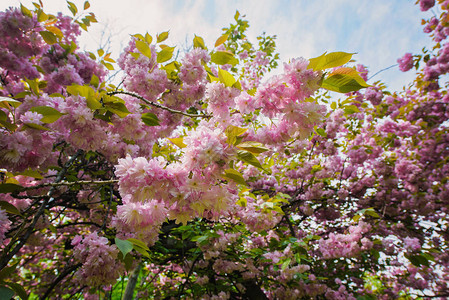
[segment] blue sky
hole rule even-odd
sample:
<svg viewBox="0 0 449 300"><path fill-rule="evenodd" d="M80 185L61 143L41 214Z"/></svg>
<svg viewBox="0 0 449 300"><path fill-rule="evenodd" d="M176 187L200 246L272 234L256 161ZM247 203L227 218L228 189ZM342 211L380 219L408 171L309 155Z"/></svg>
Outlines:
<svg viewBox="0 0 449 300"><path fill-rule="evenodd" d="M122 48L127 44L130 34L148 32L154 36L159 32L170 30L170 37L167 43L184 48L191 42L194 33L205 39L207 45L211 46L221 34L221 28L226 26L232 21L236 10L245 15L251 26L248 35L252 41L263 32L272 35L276 34L278 49L282 61L301 56L308 58L317 56L325 52L339 51L356 52L355 59L369 67L371 74L395 64L397 59L407 52L420 53L422 47L429 45L431 40L422 32L420 20L439 12L433 11L422 13L412 0L295 0L245 0L213 0L125 0L91 0L91 10L95 13L100 24L94 24L88 33L84 33L80 41L84 49L95 50L101 43L101 33L106 28L106 36L111 36L110 48L114 58L118 56ZM413 73L402 73L396 67L383 72L371 80L382 79L392 91L399 90L413 79ZM69 13L64 0L43 0L45 11ZM3 1L0 5L1 11L10 6L19 5L20 0L10 0L8 4ZM78 7L82 7L84 1L72 0ZM31 7L30 0L22 0L23 5Z"/></svg>

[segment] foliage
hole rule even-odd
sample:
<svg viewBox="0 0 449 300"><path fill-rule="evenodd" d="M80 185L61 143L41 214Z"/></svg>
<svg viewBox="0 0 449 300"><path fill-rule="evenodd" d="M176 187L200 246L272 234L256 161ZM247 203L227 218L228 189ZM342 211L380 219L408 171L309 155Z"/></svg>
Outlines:
<svg viewBox="0 0 449 300"><path fill-rule="evenodd" d="M266 74L277 67L276 36L261 35L255 45L245 37L249 24L237 11L233 22L209 49L201 37L195 36L192 50L178 59L169 43L169 32L134 34L117 62L101 49L94 53L80 51L76 38L96 20L86 1L81 11L74 3L67 2L73 17L45 14L42 3L33 3L34 8L12 8L0 14L0 173L0 297L68 299L74 297L120 299L136 295L140 299L400 299L448 297L449 253L448 249L449 167L448 96L443 76L449 71L448 2L439 0L441 15L424 22L425 30L436 41L433 49L418 55L407 54L398 60L400 70L418 69L416 80L401 92L389 92L381 82L367 83L367 69L361 65L352 66L352 53L330 52L311 59L297 58L283 64L284 72L266 79ZM117 86L104 80L116 68L123 70L123 82ZM420 0L421 10L431 9L436 1ZM330 98L328 91L341 93Z"/></svg>

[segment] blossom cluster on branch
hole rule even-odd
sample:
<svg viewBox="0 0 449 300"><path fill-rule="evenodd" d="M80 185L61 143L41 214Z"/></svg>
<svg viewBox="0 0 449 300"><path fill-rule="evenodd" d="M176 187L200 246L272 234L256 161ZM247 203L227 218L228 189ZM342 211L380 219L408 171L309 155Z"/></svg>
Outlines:
<svg viewBox="0 0 449 300"><path fill-rule="evenodd" d="M103 48L94 53L81 51L76 38L96 20L86 0L81 11L70 1L66 2L74 17L46 14L41 3L35 3L32 10L22 5L0 13L0 291L5 298L18 297L107 299L120 296L126 283L125 296L148 299L403 299L448 297L449 268L448 229L449 187L449 98L445 76L449 71L448 15L449 1L420 0L420 10L438 9L441 14L422 23L436 45L420 54L408 53L398 60L400 71L417 70L416 79L401 92L390 92L382 82L367 83L368 69L362 65L353 65L351 53L330 52L311 59L295 58L283 64L283 72L268 78L266 74L278 66L275 36L260 35L255 45L245 35L250 24L237 12L232 23L210 48L200 36L195 36L191 51L175 56L176 48L169 45L169 32L134 34L116 62ZM124 76L117 86L105 79L118 67Z"/></svg>

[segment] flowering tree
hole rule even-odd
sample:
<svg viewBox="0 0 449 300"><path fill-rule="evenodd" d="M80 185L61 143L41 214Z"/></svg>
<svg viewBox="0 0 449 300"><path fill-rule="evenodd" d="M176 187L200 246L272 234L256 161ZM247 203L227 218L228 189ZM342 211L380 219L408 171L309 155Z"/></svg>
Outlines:
<svg viewBox="0 0 449 300"><path fill-rule="evenodd" d="M352 53L330 52L311 59L297 58L283 64L283 73L266 79L265 74L279 65L274 36L261 35L255 45L244 36L249 24L239 15L209 49L201 37L194 36L193 50L174 58L175 47L164 44L169 34L134 34L115 65L110 53L98 50L96 54L80 51L76 38L96 20L86 1L81 12L72 2L67 2L74 17L45 14L41 1L31 10L23 6L0 13L0 165L1 169L0 200L0 298L97 298L204 299L402 299L448 297L449 281L448 221L449 195L449 148L447 83L439 77L449 72L448 1L439 0L441 15L425 22L425 31L431 35L436 46L420 55L407 54L398 60L401 71L418 70L415 81L401 92L390 93L381 82L367 84L367 69L361 65L351 66ZM108 73L119 67L124 77L118 86L106 81ZM422 11L435 6L434 0L420 0ZM328 91L340 93L332 98Z"/></svg>

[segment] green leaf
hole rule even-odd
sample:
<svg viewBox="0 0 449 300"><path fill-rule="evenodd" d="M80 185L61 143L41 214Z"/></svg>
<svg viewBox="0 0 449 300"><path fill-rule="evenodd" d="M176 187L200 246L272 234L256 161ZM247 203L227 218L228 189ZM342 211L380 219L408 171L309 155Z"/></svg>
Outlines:
<svg viewBox="0 0 449 300"><path fill-rule="evenodd" d="M155 114L151 113L145 113L143 114L142 114L141 118L144 123L149 126L159 126L160 124L160 122L158 118Z"/></svg>
<svg viewBox="0 0 449 300"><path fill-rule="evenodd" d="M11 299L14 295L16 293L12 290L4 286L0 286L0 299Z"/></svg>
<svg viewBox="0 0 449 300"><path fill-rule="evenodd" d="M219 65L230 64L234 66L234 65L238 64L239 61L235 58L233 53L226 51L217 51L211 55L211 61L214 63Z"/></svg>
<svg viewBox="0 0 449 300"><path fill-rule="evenodd" d="M97 52L99 56L100 57L104 55L105 51L102 49L98 49Z"/></svg>
<svg viewBox="0 0 449 300"><path fill-rule="evenodd" d="M223 35L217 39L214 46L217 47L224 43L228 38L230 36L227 34L225 34Z"/></svg>
<svg viewBox="0 0 449 300"><path fill-rule="evenodd" d="M26 16L31 17L33 16L30 10L21 4L20 7L22 14Z"/></svg>
<svg viewBox="0 0 449 300"><path fill-rule="evenodd" d="M137 38L139 40L144 41L145 39L143 35L139 33L136 34L131 35L131 36Z"/></svg>
<svg viewBox="0 0 449 300"><path fill-rule="evenodd" d="M133 245L139 247L148 251L149 249L146 243L144 243L144 242L134 238L130 238L126 240L130 242L133 244Z"/></svg>
<svg viewBox="0 0 449 300"><path fill-rule="evenodd" d="M150 258L148 251L139 247L135 245L134 247L134 251L135 250L141 254L145 257Z"/></svg>
<svg viewBox="0 0 449 300"><path fill-rule="evenodd" d="M247 151L242 150L238 150L240 151L237 151L237 158L245 162L263 170L263 168L262 166L255 156L251 153Z"/></svg>
<svg viewBox="0 0 449 300"><path fill-rule="evenodd" d="M354 105L344 106L344 111L346 115L350 115L351 114L360 112L360 111L357 106Z"/></svg>
<svg viewBox="0 0 449 300"><path fill-rule="evenodd" d="M25 123L26 127L35 129L40 130L50 131L51 129L47 127L37 124L31 123Z"/></svg>
<svg viewBox="0 0 449 300"><path fill-rule="evenodd" d="M196 242L200 244L205 243L203 242L207 241L208 237L207 235L202 235L204 236L196 236L191 239L194 242Z"/></svg>
<svg viewBox="0 0 449 300"><path fill-rule="evenodd" d="M41 121L44 123L48 123L46 124L52 123L58 120L63 114L61 113L57 110L51 107L45 106L36 106L38 107L33 107L29 110L32 112L36 112L44 116L42 117Z"/></svg>
<svg viewBox="0 0 449 300"><path fill-rule="evenodd" d="M270 150L267 148L262 144L258 142L252 141L245 141L247 142L243 142L236 145L239 149L245 150L254 154L258 154Z"/></svg>
<svg viewBox="0 0 449 300"><path fill-rule="evenodd" d="M23 103L19 101L11 98L5 97L0 96L0 107L5 108L9 110L10 109L9 105L14 107L15 109Z"/></svg>
<svg viewBox="0 0 449 300"><path fill-rule="evenodd" d="M364 213L364 215L366 215L370 216L374 218L380 218L379 214L378 213L373 210L375 209L367 209Z"/></svg>
<svg viewBox="0 0 449 300"><path fill-rule="evenodd" d="M151 44L153 40L152 36L147 33L145 35L145 40L149 46Z"/></svg>
<svg viewBox="0 0 449 300"><path fill-rule="evenodd" d="M315 130L320 136L327 137L327 134L323 128L316 128L316 130Z"/></svg>
<svg viewBox="0 0 449 300"><path fill-rule="evenodd" d="M149 250L148 246L143 242L137 239L131 238L127 239L127 241L131 242L133 245L133 249L135 250L144 256L148 258L150 257L148 252Z"/></svg>
<svg viewBox="0 0 449 300"><path fill-rule="evenodd" d="M240 136L246 132L248 130L245 128L241 128L236 126L230 125L226 128L225 133L227 137L227 143L231 145L233 145L236 143L238 135L239 136Z"/></svg>
<svg viewBox="0 0 449 300"><path fill-rule="evenodd" d="M97 96L95 92L92 87L85 85L83 86L74 84L70 86L66 87L67 92L71 94L72 95L78 95L82 97L86 98L86 103L89 108L93 110L99 109L103 107L101 103L97 98Z"/></svg>
<svg viewBox="0 0 449 300"><path fill-rule="evenodd" d="M42 179L43 177L42 175L39 171L31 169L27 169L27 170L20 172L14 174L14 176L19 175L27 176L28 177L32 177L36 179Z"/></svg>
<svg viewBox="0 0 449 300"><path fill-rule="evenodd" d="M141 53L147 57L151 59L152 54L151 51L151 50L147 43L144 42L139 40L136 40L135 44L137 49L138 49L140 53Z"/></svg>
<svg viewBox="0 0 449 300"><path fill-rule="evenodd" d="M24 300L28 299L28 296L26 292L22 286L20 284L11 282L5 282L6 284L10 286L19 297L23 300Z"/></svg>
<svg viewBox="0 0 449 300"><path fill-rule="evenodd" d="M0 201L0 208L4 210L9 213L17 215L21 215L20 211L13 205L5 201Z"/></svg>
<svg viewBox="0 0 449 300"><path fill-rule="evenodd" d="M49 31L40 31L39 33L47 44L52 45L56 43L57 43L57 39L56 35Z"/></svg>
<svg viewBox="0 0 449 300"><path fill-rule="evenodd" d="M227 87L232 87L235 82L236 84L236 79L234 78L232 74L225 70L219 69L218 72L218 77L220 81L221 82Z"/></svg>
<svg viewBox="0 0 449 300"><path fill-rule="evenodd" d="M406 253L405 257L414 265L419 267L419 266L423 265L429 267L430 265L428 259L422 255L407 255Z"/></svg>
<svg viewBox="0 0 449 300"><path fill-rule="evenodd" d="M67 1L68 7L70 11L71 11L74 16L77 14L78 10L75 4L69 1Z"/></svg>
<svg viewBox="0 0 449 300"><path fill-rule="evenodd" d="M204 42L203 38L195 35L194 39L193 40L193 44L194 48L196 48L207 49Z"/></svg>
<svg viewBox="0 0 449 300"><path fill-rule="evenodd" d="M308 69L312 69L315 71L323 70L325 69L337 67L343 65L351 60L353 53L337 52L333 52L328 54L324 53L324 54L318 57L310 59L310 63L309 64Z"/></svg>
<svg viewBox="0 0 449 300"><path fill-rule="evenodd" d="M90 85L92 85L97 88L98 88L100 82L99 81L98 75L97 77L95 74L93 74L90 81Z"/></svg>
<svg viewBox="0 0 449 300"><path fill-rule="evenodd" d="M38 10L37 14L37 18L38 22L43 22L47 20L48 20L48 15L41 10Z"/></svg>
<svg viewBox="0 0 449 300"><path fill-rule="evenodd" d="M122 253L124 258L133 248L133 243L127 240L122 240L118 238L115 238L115 243L116 245Z"/></svg>
<svg viewBox="0 0 449 300"><path fill-rule="evenodd" d="M23 189L23 187L19 185L11 183L2 183L4 184L0 184L0 193L9 193L19 191Z"/></svg>
<svg viewBox="0 0 449 300"><path fill-rule="evenodd" d="M331 108L331 109L335 110L337 107L337 106L336 102L332 102L330 106Z"/></svg>
<svg viewBox="0 0 449 300"><path fill-rule="evenodd" d="M238 205L242 207L246 207L247 205L247 199L243 197L239 197L241 198L235 203Z"/></svg>
<svg viewBox="0 0 449 300"><path fill-rule="evenodd" d="M370 86L360 81L361 78L358 74L357 76L345 74L334 74L324 79L321 86L328 90L342 93L346 93L359 90L363 88Z"/></svg>
<svg viewBox="0 0 449 300"><path fill-rule="evenodd" d="M120 102L109 102L104 104L106 109L111 112L122 118L126 117L130 113L127 108L125 104Z"/></svg>
<svg viewBox="0 0 449 300"><path fill-rule="evenodd" d="M173 50L174 52L175 47L166 47L159 52L158 51L157 57L157 61L158 63L162 63L167 61L171 59L173 55Z"/></svg>
<svg viewBox="0 0 449 300"><path fill-rule="evenodd" d="M172 143L180 148L185 148L187 145L183 143L183 139L182 137L180 138L169 138L167 139L171 141L169 142L173 142Z"/></svg>
<svg viewBox="0 0 449 300"><path fill-rule="evenodd" d="M114 71L114 68L112 64L104 61L101 61L101 64L105 66L107 69L112 71L113 69ZM131 54L133 54L132 52Z"/></svg>
<svg viewBox="0 0 449 300"><path fill-rule="evenodd" d="M7 267L3 268L0 272L0 282L4 281L7 278L16 270L18 263L17 263L10 267Z"/></svg>
<svg viewBox="0 0 449 300"><path fill-rule="evenodd" d="M164 41L168 38L169 34L169 31L165 31L167 32L163 32L157 35L157 43L163 42Z"/></svg>
<svg viewBox="0 0 449 300"><path fill-rule="evenodd" d="M233 169L227 169L226 171L225 169L225 174L223 175L224 177L232 180L240 184L247 185L247 184L241 173Z"/></svg>
<svg viewBox="0 0 449 300"><path fill-rule="evenodd" d="M281 270L283 271L290 265L291 259L289 258L285 260L282 265Z"/></svg>
<svg viewBox="0 0 449 300"><path fill-rule="evenodd" d="M236 10L236 12L234 16L235 21L238 21L240 14L238 10Z"/></svg>

